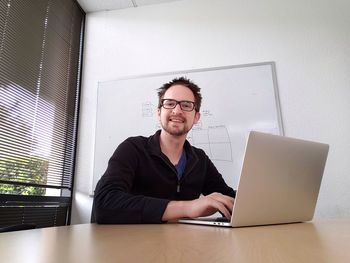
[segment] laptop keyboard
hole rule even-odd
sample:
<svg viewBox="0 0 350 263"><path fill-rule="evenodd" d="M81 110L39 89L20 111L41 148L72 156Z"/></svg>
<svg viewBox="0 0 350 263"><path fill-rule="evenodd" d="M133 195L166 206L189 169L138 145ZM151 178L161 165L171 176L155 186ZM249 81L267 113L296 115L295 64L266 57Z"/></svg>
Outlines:
<svg viewBox="0 0 350 263"><path fill-rule="evenodd" d="M225 217L209 217L205 218L205 217L203 218L193 218L195 219L188 218L191 220L209 221L210 222L230 222L230 219L228 219Z"/></svg>
<svg viewBox="0 0 350 263"><path fill-rule="evenodd" d="M225 217L219 217L214 220L216 222L230 222L230 220Z"/></svg>

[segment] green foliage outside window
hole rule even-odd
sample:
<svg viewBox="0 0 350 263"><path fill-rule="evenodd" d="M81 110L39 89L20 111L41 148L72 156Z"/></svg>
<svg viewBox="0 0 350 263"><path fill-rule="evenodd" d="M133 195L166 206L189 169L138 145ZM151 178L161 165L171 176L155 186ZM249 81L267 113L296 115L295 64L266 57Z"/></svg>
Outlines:
<svg viewBox="0 0 350 263"><path fill-rule="evenodd" d="M48 161L44 159L37 157L29 156L31 157L12 157L0 158L0 180L12 182L19 182L39 184L46 185L47 181L48 165ZM7 184L0 184L0 194L32 195L45 195L46 189L39 187L17 185Z"/></svg>

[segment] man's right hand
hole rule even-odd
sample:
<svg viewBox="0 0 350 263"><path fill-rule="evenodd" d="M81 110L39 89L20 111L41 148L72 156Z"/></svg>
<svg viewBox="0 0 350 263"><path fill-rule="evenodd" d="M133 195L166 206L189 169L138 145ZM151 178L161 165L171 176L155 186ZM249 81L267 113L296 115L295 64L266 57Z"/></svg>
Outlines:
<svg viewBox="0 0 350 263"><path fill-rule="evenodd" d="M203 196L197 199L189 201L173 201L169 202L167 207L163 215L162 220L165 221L187 217L191 218L208 216L213 214L217 212L221 212L226 218L230 219L234 202L234 198L224 195L220 193L213 193L207 196Z"/></svg>

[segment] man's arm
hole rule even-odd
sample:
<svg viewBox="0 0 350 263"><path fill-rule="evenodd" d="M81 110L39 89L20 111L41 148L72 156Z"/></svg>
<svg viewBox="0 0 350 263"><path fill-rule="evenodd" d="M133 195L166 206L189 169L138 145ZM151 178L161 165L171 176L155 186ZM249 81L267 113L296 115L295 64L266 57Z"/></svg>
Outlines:
<svg viewBox="0 0 350 263"><path fill-rule="evenodd" d="M141 195L133 195L120 190L111 183L101 181L98 189L95 193L93 208L94 221L101 224L146 223L162 223L162 216L169 201L166 199L154 198Z"/></svg>
<svg viewBox="0 0 350 263"><path fill-rule="evenodd" d="M162 220L165 221L187 217L192 218L211 215L217 212L221 212L228 220L231 216L234 200L234 198L218 193L212 193L212 194L205 196L199 198L194 200L188 201L170 201L167 206L165 210L163 215Z"/></svg>
<svg viewBox="0 0 350 263"><path fill-rule="evenodd" d="M130 190L134 182L135 174L135 170L139 163L138 152L130 142L126 141L119 145L115 152L109 161L107 169L105 173L99 181L95 190L93 206L93 216L92 221L102 224L131 223L161 223L163 214L169 201L166 199L156 198L140 195L131 194Z"/></svg>

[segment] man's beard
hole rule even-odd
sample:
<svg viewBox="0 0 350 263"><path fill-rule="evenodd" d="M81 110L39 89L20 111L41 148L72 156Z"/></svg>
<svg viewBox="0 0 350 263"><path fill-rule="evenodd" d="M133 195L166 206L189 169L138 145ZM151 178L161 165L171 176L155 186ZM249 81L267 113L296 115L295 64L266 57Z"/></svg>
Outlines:
<svg viewBox="0 0 350 263"><path fill-rule="evenodd" d="M171 135L174 136L180 136L187 135L187 134L191 129L193 127L189 127L186 125L184 125L182 129L178 129L170 127L169 128L169 123L170 122L168 119L167 124L164 124L161 120L160 122L162 129Z"/></svg>

